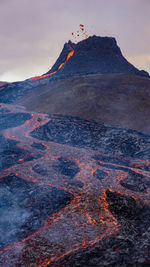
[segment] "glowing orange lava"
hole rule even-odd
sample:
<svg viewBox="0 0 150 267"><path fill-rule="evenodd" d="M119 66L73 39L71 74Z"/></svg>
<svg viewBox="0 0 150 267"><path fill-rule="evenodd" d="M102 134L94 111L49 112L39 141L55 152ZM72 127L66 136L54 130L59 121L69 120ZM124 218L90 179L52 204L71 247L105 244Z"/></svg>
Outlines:
<svg viewBox="0 0 150 267"><path fill-rule="evenodd" d="M130 196L137 201L144 198L145 202L150 203L150 196L148 190L145 194L134 191L130 192L128 189L121 186L120 181L125 180L128 174L127 170L132 170L138 174L142 174L144 170L135 168L150 165L150 161L130 160L127 166L121 160L121 164L103 160L101 153L94 150L81 147L73 147L68 144L60 144L53 141L47 142L43 140L42 145L46 147L46 150L40 151L41 156L36 158L37 152L36 148L30 146L35 142L42 143L30 135L33 130L45 124L55 117L44 114L31 113L31 119L17 127L3 130L3 136L8 139L14 140L19 142L18 146L33 153L35 157L29 161L24 160L21 156L17 161L21 164L15 164L6 169L0 174L0 178L13 173L24 180L33 182L39 185L44 185L44 187L62 189L73 195L73 199L68 205L52 214L46 219L44 225L35 232L31 232L29 235L19 242L13 244L0 250L0 255L7 266L12 266L8 259L13 260L13 256L19 255L23 266L53 266L55 262L58 262L68 255L76 251L93 246L105 238L117 235L120 229L120 224L110 211L107 196L107 190L126 196ZM58 159L62 157L75 162L78 166L79 170L74 179L77 182L82 182L83 186L79 188L74 184L64 175L57 171L55 167ZM46 176L36 172L32 169L36 165L41 165L47 172ZM3 108L7 108L11 112L19 112L18 108L12 105L3 104ZM94 175L97 170L107 174L104 179L99 179ZM120 250L119 245L113 248L116 255ZM100 159L95 159L95 155L100 156ZM72 54L67 55L66 62ZM145 170L143 174L149 176ZM114 159L119 159L119 157L113 156ZM91 122L84 122L89 124Z"/></svg>
<svg viewBox="0 0 150 267"><path fill-rule="evenodd" d="M73 56L74 52L74 50L70 51L66 58L64 62L61 63L61 64L56 71L49 74L41 75L43 76L38 76L30 78L30 80L35 80L40 79L51 76L51 75L56 74L58 70L60 70L63 66L69 59L69 58Z"/></svg>
<svg viewBox="0 0 150 267"><path fill-rule="evenodd" d="M25 159L18 159L19 162L23 161Z"/></svg>

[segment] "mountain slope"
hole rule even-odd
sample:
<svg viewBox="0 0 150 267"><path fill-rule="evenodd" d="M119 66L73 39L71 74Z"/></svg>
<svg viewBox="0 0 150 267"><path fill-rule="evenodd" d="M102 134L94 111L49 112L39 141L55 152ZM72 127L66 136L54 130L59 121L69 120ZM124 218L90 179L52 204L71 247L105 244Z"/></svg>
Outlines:
<svg viewBox="0 0 150 267"><path fill-rule="evenodd" d="M111 125L117 125L145 132L150 133L149 115L150 113L150 79L143 77L133 75L117 74L97 75L78 76L50 82L46 85L38 88L24 96L14 103L24 105L29 110L39 112L43 112L53 114L61 114L81 117L87 119L95 119Z"/></svg>

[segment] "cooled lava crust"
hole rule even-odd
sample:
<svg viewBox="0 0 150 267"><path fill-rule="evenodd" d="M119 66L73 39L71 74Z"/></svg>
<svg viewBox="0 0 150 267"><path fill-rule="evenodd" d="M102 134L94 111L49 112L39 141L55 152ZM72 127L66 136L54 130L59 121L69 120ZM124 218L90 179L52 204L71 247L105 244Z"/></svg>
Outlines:
<svg viewBox="0 0 150 267"><path fill-rule="evenodd" d="M2 127L0 132L1 154L0 166L1 170L0 179L0 262L1 266L122 266L148 266L150 262L150 197L149 193L150 187L150 136L136 131L110 126L91 120L85 120L75 117L28 113L12 105L2 104L0 123Z"/></svg>

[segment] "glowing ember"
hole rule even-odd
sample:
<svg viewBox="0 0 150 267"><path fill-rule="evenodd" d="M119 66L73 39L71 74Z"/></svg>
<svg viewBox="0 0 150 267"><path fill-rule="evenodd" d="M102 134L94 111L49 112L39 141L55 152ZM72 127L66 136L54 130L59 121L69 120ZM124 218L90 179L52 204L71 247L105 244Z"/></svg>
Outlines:
<svg viewBox="0 0 150 267"><path fill-rule="evenodd" d="M24 160L25 159L18 159L19 162L20 160L20 162Z"/></svg>

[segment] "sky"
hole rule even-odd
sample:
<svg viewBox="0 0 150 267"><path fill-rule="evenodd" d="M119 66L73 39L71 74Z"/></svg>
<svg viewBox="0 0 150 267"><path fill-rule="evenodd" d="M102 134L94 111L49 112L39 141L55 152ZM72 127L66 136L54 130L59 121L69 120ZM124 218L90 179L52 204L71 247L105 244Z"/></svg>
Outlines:
<svg viewBox="0 0 150 267"><path fill-rule="evenodd" d="M84 24L89 36L90 35L107 36L111 36L116 38L118 44L121 49L124 56L133 64L140 69L144 69L150 73L150 0L51 0L0 0L0 81L18 81L42 74L48 71L57 59L63 47L64 43L71 39L73 41L72 36L72 32L76 32L79 28L79 24Z"/></svg>

